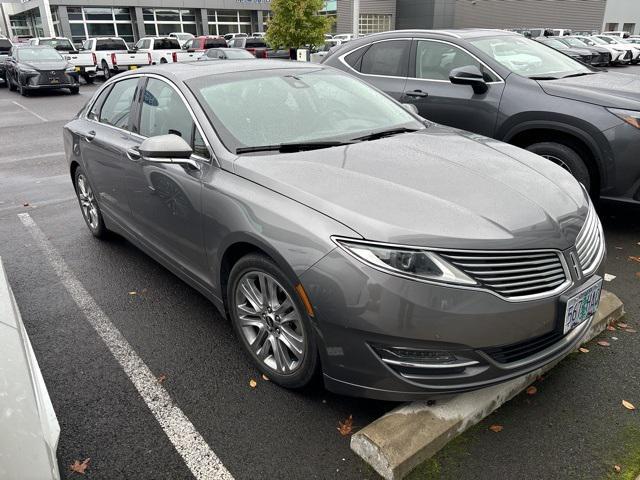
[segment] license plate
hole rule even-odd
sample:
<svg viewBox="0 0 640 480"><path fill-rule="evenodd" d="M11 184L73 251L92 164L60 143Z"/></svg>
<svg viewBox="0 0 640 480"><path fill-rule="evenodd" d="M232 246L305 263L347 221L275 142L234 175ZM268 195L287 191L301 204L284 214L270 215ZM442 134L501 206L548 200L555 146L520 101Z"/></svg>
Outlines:
<svg viewBox="0 0 640 480"><path fill-rule="evenodd" d="M81 70L81 68L79 67L75 67L75 72L80 72Z"/></svg>
<svg viewBox="0 0 640 480"><path fill-rule="evenodd" d="M585 321L590 317L595 314L598 308L603 279L600 280L586 289L570 298L567 302L566 307L564 323L564 332L565 334L573 329Z"/></svg>
<svg viewBox="0 0 640 480"><path fill-rule="evenodd" d="M139 67L136 66L129 66L129 70L135 70Z"/></svg>
<svg viewBox="0 0 640 480"><path fill-rule="evenodd" d="M55 78L51 78L50 81L51 84L58 84L60 83L59 79Z"/></svg>

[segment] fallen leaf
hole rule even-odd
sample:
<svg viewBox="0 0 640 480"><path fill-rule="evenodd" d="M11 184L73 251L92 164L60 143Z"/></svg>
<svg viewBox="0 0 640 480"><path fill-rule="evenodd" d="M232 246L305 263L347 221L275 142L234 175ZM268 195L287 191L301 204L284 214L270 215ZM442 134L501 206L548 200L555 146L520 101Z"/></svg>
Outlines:
<svg viewBox="0 0 640 480"><path fill-rule="evenodd" d="M632 328L628 328L624 329L625 332L632 333L636 333L637 331L636 329Z"/></svg>
<svg viewBox="0 0 640 480"><path fill-rule="evenodd" d="M252 388L256 388L257 384L256 380L252 379L250 379L249 384L250 387Z"/></svg>
<svg viewBox="0 0 640 480"><path fill-rule="evenodd" d="M529 395L535 395L537 392L537 388L534 386L530 386L526 389L526 393Z"/></svg>
<svg viewBox="0 0 640 480"><path fill-rule="evenodd" d="M610 345L610 343L604 340L600 340L602 341L598 341L597 344L604 347L609 347Z"/></svg>
<svg viewBox="0 0 640 480"><path fill-rule="evenodd" d="M623 329L628 327L629 325L627 323L619 322L616 326Z"/></svg>
<svg viewBox="0 0 640 480"><path fill-rule="evenodd" d="M489 430L495 433L501 432L503 430L503 426L502 425L494 424L489 427Z"/></svg>
<svg viewBox="0 0 640 480"><path fill-rule="evenodd" d="M640 272L636 272L635 274L637 278L640 278Z"/></svg>
<svg viewBox="0 0 640 480"><path fill-rule="evenodd" d="M352 415L348 415L350 416L343 422L339 420L337 429L342 436L347 436L351 434L352 433L353 423Z"/></svg>
<svg viewBox="0 0 640 480"><path fill-rule="evenodd" d="M262 379L265 381L269 381L269 378L264 374L262 374Z"/></svg>
<svg viewBox="0 0 640 480"><path fill-rule="evenodd" d="M157 379L158 383L162 384L166 379L167 378L166 374L163 373L159 375Z"/></svg>
<svg viewBox="0 0 640 480"><path fill-rule="evenodd" d="M634 256L629 256L628 259L640 263L640 257Z"/></svg>
<svg viewBox="0 0 640 480"><path fill-rule="evenodd" d="M609 325L605 328L609 331L616 331L616 329L613 325Z"/></svg>
<svg viewBox="0 0 640 480"><path fill-rule="evenodd" d="M589 353L589 349L582 347L580 347L579 350L582 353Z"/></svg>
<svg viewBox="0 0 640 480"><path fill-rule="evenodd" d="M622 404L626 409L631 410L635 410L636 408L633 404L625 400L622 400Z"/></svg>
<svg viewBox="0 0 640 480"><path fill-rule="evenodd" d="M621 471L621 466L616 464L616 465L613 466L613 468L616 473L620 473Z"/></svg>
<svg viewBox="0 0 640 480"><path fill-rule="evenodd" d="M70 470L76 473L78 473L84 475L86 470L89 466L90 458L86 458L81 464L78 460L75 460L73 464L70 466Z"/></svg>

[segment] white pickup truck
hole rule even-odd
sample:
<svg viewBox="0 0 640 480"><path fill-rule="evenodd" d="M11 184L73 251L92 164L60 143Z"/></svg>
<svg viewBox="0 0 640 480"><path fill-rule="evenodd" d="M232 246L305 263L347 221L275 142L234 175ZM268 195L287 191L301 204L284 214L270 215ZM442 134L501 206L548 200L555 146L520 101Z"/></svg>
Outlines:
<svg viewBox="0 0 640 480"><path fill-rule="evenodd" d="M174 63L174 52L182 52L179 41L175 38L167 37L146 37L141 39L136 43L135 48L137 52L143 52L149 54L153 65L164 63Z"/></svg>
<svg viewBox="0 0 640 480"><path fill-rule="evenodd" d="M84 42L82 50L83 51L92 53L96 59L98 70L102 72L106 80L121 71L136 69L140 67L149 65L151 63L150 56L146 53L130 50L126 43L122 38L116 37L100 37L88 39Z"/></svg>
<svg viewBox="0 0 640 480"><path fill-rule="evenodd" d="M28 45L50 46L54 48L74 66L76 70L84 79L88 83L92 83L97 71L97 64L96 57L89 52L78 51L69 39L64 37L39 37L28 40Z"/></svg>

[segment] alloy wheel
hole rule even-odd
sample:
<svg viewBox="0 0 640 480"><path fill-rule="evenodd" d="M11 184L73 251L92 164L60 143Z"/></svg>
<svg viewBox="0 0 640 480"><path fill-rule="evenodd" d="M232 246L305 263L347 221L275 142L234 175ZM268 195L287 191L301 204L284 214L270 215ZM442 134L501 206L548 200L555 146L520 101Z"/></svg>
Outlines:
<svg viewBox="0 0 640 480"><path fill-rule="evenodd" d="M77 181L77 194L85 220L92 230L96 230L99 224L99 220L97 203L91 188L84 174L79 174Z"/></svg>
<svg viewBox="0 0 640 480"><path fill-rule="evenodd" d="M250 271L242 276L237 284L234 303L240 330L249 347L260 362L270 369L282 374L287 375L295 373L302 363L305 355L305 332L300 314L291 297L275 278L263 271Z"/></svg>

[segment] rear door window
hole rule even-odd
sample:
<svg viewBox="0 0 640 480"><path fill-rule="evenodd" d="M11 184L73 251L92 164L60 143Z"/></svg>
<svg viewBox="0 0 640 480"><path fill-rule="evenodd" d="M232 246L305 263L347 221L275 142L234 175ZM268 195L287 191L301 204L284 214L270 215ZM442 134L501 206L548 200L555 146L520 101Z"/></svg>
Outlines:
<svg viewBox="0 0 640 480"><path fill-rule="evenodd" d="M227 46L226 41L223 39L206 39L204 44L204 48L206 49L211 48L215 48L220 47L222 48Z"/></svg>
<svg viewBox="0 0 640 480"><path fill-rule="evenodd" d="M179 43L177 39L173 38L162 38L160 39L154 39L154 49L159 50L180 50L181 48Z"/></svg>
<svg viewBox="0 0 640 480"><path fill-rule="evenodd" d="M128 50L127 46L124 41L115 39L101 39L96 41L96 51L123 51Z"/></svg>
<svg viewBox="0 0 640 480"><path fill-rule="evenodd" d="M138 78L132 78L115 83L104 103L101 109L99 119L101 123L128 130L132 105L138 82Z"/></svg>
<svg viewBox="0 0 640 480"><path fill-rule="evenodd" d="M370 46L363 56L360 71L365 74L388 76L406 77L410 50L410 40L390 40L375 43Z"/></svg>

